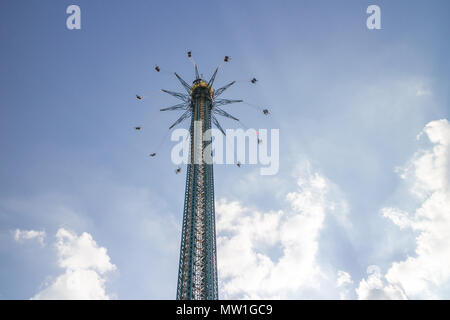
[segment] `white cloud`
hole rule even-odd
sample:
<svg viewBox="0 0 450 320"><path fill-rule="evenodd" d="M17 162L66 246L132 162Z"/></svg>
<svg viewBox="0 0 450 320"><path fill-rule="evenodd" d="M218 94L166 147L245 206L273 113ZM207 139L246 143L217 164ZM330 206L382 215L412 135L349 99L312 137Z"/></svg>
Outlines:
<svg viewBox="0 0 450 320"><path fill-rule="evenodd" d="M367 279L362 279L356 291L359 300L403 300L407 298L400 287L390 284L385 280L377 266L372 265L367 268L368 275Z"/></svg>
<svg viewBox="0 0 450 320"><path fill-rule="evenodd" d="M74 233L61 227L56 234L57 241L56 246L58 257L58 265L66 271L48 284L45 289L36 294L32 299L109 299L105 289L106 275L112 271L116 270L116 266L112 264L105 248L99 247L90 234L82 233L79 237Z"/></svg>
<svg viewBox="0 0 450 320"><path fill-rule="evenodd" d="M410 228L417 233L415 255L409 257L403 261L393 263L391 267L387 272L385 277L390 284L401 287L409 298L449 298L448 293L441 295L439 288L449 284L450 280L450 150L450 124L446 119L429 122L423 131L433 145L430 149L417 152L404 170L403 178L410 179L413 196L422 201L419 207L412 215L395 208L382 208L382 214L401 228Z"/></svg>
<svg viewBox="0 0 450 320"><path fill-rule="evenodd" d="M266 298L288 298L305 289L317 288L323 273L316 259L319 247L318 239L328 210L333 210L333 204L328 200L329 182L319 174L304 170L297 182L298 189L287 194L286 198L290 206L290 210L263 212L243 206L238 202L230 202L224 199L219 200L216 205L218 240L218 261L221 295L225 298L249 298L253 299Z"/></svg>
<svg viewBox="0 0 450 320"><path fill-rule="evenodd" d="M387 218L391 220L395 224L401 228L399 229L403 229L411 226L411 221L409 216L407 212L402 211L397 208L386 207L381 210L382 215Z"/></svg>
<svg viewBox="0 0 450 320"><path fill-rule="evenodd" d="M339 287L343 286L347 284L352 284L353 282L352 278L351 278L350 274L344 271L339 270L337 274L338 276L337 282L337 286Z"/></svg>
<svg viewBox="0 0 450 320"><path fill-rule="evenodd" d="M336 286L341 289L340 290L339 295L342 300L351 298L350 297L351 287L354 283L349 273L346 272L339 269L337 273L337 277Z"/></svg>
<svg viewBox="0 0 450 320"><path fill-rule="evenodd" d="M25 240L29 240L36 239L43 247L44 245L44 240L46 236L46 232L44 231L28 230L24 230L16 229L14 232L14 239L19 242Z"/></svg>

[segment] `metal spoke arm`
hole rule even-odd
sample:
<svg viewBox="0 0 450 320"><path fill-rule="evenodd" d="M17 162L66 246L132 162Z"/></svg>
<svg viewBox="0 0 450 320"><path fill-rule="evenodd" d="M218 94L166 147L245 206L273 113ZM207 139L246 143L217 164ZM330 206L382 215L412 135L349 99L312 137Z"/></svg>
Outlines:
<svg viewBox="0 0 450 320"><path fill-rule="evenodd" d="M240 120L235 117L231 115L225 111L217 107L215 107L213 112L220 115L234 120L238 121Z"/></svg>
<svg viewBox="0 0 450 320"><path fill-rule="evenodd" d="M183 101L188 102L190 99L191 98L187 95L182 93L173 92L168 90L162 89L161 89L162 91L171 95Z"/></svg>
<svg viewBox="0 0 450 320"><path fill-rule="evenodd" d="M223 134L224 135L226 135L224 130L223 129L215 116L214 115L211 117L214 124Z"/></svg>
<svg viewBox="0 0 450 320"><path fill-rule="evenodd" d="M237 81L232 81L232 82L216 90L214 94L214 97L218 97L220 95L231 86Z"/></svg>
<svg viewBox="0 0 450 320"><path fill-rule="evenodd" d="M213 84L215 80L216 75L218 71L219 67L217 67L214 73L208 83L208 86L211 87L212 87Z"/></svg>
<svg viewBox="0 0 450 320"><path fill-rule="evenodd" d="M200 79L200 78L197 65L196 64L194 65L195 69L195 73L196 79Z"/></svg>
<svg viewBox="0 0 450 320"><path fill-rule="evenodd" d="M165 111L182 110L187 110L189 106L188 105L187 103L182 103L169 107L160 109L160 111Z"/></svg>
<svg viewBox="0 0 450 320"><path fill-rule="evenodd" d="M216 107L220 106L235 103L239 103L244 101L242 100L238 100L222 99L216 99L218 100L214 100L214 107Z"/></svg>
<svg viewBox="0 0 450 320"><path fill-rule="evenodd" d="M169 127L169 131L171 129L178 124L182 122L187 118L191 116L191 111L189 110L187 111L181 115L182 116Z"/></svg>
<svg viewBox="0 0 450 320"><path fill-rule="evenodd" d="M188 93L190 93L191 87L187 82L186 84L186 80L185 82L176 72L174 73L177 78L183 86L187 92Z"/></svg>

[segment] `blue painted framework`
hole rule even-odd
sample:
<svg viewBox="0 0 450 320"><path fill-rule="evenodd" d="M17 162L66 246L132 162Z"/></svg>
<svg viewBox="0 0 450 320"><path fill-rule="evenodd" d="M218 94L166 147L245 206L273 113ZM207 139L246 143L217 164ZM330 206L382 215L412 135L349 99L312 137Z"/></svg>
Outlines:
<svg viewBox="0 0 450 320"><path fill-rule="evenodd" d="M217 264L215 218L213 164L205 164L202 158L200 163L194 163L195 133L194 124L197 120L201 125L201 134L211 129L211 112L213 105L210 95L210 88L199 87L191 95L191 107L192 113L190 131L191 141L190 154L190 162L187 166L182 238L181 242L177 294L177 299L198 299L209 300L218 299L218 287ZM204 235L202 239L198 239L199 230L196 230L198 219L204 219L202 234ZM201 264L201 276L195 269L195 263L199 259L205 260ZM203 150L211 143L211 137L207 140L203 141L201 146ZM198 256L197 246L201 246L201 257Z"/></svg>

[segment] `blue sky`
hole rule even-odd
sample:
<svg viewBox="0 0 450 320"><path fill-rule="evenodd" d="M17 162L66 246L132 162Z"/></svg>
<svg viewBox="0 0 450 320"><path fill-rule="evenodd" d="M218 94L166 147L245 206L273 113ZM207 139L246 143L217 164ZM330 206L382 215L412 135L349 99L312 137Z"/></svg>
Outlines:
<svg viewBox="0 0 450 320"><path fill-rule="evenodd" d="M0 2L0 240L0 299L22 299L59 293L68 288L55 286L60 276L90 269L100 277L99 287L87 289L111 298L132 299L173 299L175 295L185 178L184 173L176 176L170 158L171 142L167 139L154 159L147 157L160 143L177 114L159 112L159 108L177 103L175 99L158 91L162 88L178 91L183 90L170 72L177 71L185 80L193 80L193 68L185 53L191 49L202 73L208 78L226 54L233 59L222 67L216 79L216 87L237 80L223 97L240 99L271 108L270 117L242 103L225 108L249 127L280 129L280 170L276 176L260 176L258 166L215 166L215 195L220 204L218 211L220 297L345 298L450 297L448 275L444 272L439 280L426 278L432 271L419 261L435 261L420 251L429 229L416 221L422 216L437 217L425 208L434 194L443 195L443 219L449 219L448 187L450 183L446 123L435 121L449 119L450 82L448 1L269 1L10 1ZM79 246L103 256L96 265L69 267L62 250ZM396 271L396 264L413 271L409 257L425 280L434 284L419 294L420 285L410 289ZM255 256L242 271L233 267L233 256L228 253L234 242L245 238L249 244L244 256ZM72 3L81 6L82 30L66 29L66 7ZM373 3L381 8L381 30L366 29L366 8ZM259 238L258 229L246 233L239 222L247 220L273 234L273 239ZM415 223L399 225L396 214L383 214L389 207L409 212ZM310 275L310 281L292 276L294 286L285 285L281 270ZM444 182L438 186L428 183L422 172L443 172ZM284 239L285 226L300 219L297 238ZM261 283L267 282L267 290L261 290L246 274L261 269ZM19 233L15 230L46 232L42 244L36 234ZM410 168L410 178L401 179L401 168ZM268 225L258 225L258 215L268 218ZM233 128L236 124L225 119L221 126ZM437 160L426 167L425 155ZM426 196L414 194L415 189L426 189ZM449 245L448 238L439 237L441 246ZM230 226L226 219L228 213L236 218ZM377 265L377 272L366 272L370 265ZM253 76L260 80L255 86L248 82ZM136 101L135 94L145 95L144 101ZM133 130L135 124L144 127L140 133ZM309 243L312 249L308 251L301 243ZM154 72L156 63L164 72Z"/></svg>

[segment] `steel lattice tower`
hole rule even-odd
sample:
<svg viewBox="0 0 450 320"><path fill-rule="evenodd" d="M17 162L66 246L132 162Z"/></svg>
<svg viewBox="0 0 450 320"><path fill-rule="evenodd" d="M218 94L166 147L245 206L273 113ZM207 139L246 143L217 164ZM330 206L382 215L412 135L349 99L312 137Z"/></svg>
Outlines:
<svg viewBox="0 0 450 320"><path fill-rule="evenodd" d="M161 111L172 110L185 110L181 116L170 128L180 123L187 118L191 117L190 132L190 151L187 169L184 208L177 288L177 299L188 300L207 300L218 299L218 286L215 217L213 164L209 161L205 161L205 148L211 144L211 136L203 136L211 127L212 122L225 135L215 115L221 115L238 121L238 119L224 111L219 106L242 101L216 98L235 82L234 81L214 91L212 87L218 68L217 68L208 83L199 77L197 66L195 66L195 72L196 78L191 86L175 73L176 76L187 92L186 94L163 90L165 92L183 101L183 102L172 107L161 109Z"/></svg>

